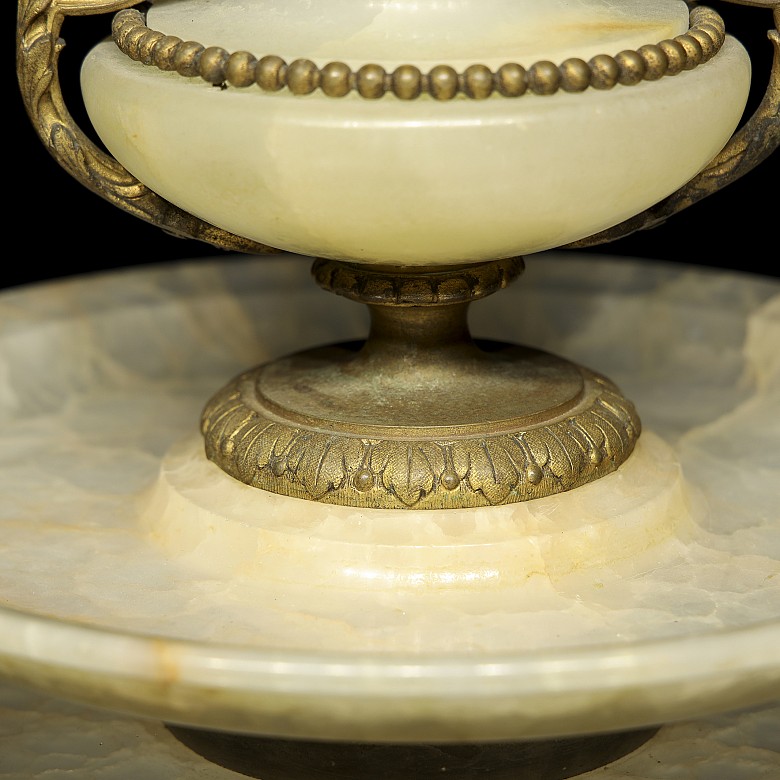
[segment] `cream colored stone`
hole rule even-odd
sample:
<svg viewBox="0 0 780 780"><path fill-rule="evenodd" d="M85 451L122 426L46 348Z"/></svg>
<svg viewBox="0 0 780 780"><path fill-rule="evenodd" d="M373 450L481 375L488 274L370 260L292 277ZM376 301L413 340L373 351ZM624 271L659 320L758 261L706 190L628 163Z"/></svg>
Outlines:
<svg viewBox="0 0 780 780"><path fill-rule="evenodd" d="M246 537L281 540L266 556L285 555L307 535L327 553L348 533L352 548L338 561L325 555L311 566L314 584L293 568L261 571L251 567L253 550L231 543L242 576L226 577L202 524L176 546L150 535L147 511L172 447L196 436L200 408L213 391L242 369L317 342L359 338L367 326L361 307L322 292L309 279L308 261L295 258L227 259L92 277L5 292L0 299L0 673L22 683L105 707L177 722L278 735L390 740L506 739L640 726L740 707L780 697L780 519L777 500L778 376L774 362L780 290L776 281L637 262L548 254L531 259L525 279L474 308L474 334L532 344L605 372L637 403L646 429L634 467L651 453L672 499L678 462L692 513L680 522L634 525L641 508L607 508L629 468L592 486L592 518L601 499L607 521L587 523L575 513L560 538L596 556L568 567L564 549L553 545L554 500L519 509L526 530L535 531L532 560L548 567L523 581L438 583L387 588L388 577L369 587L345 576L344 560L407 572L415 566L395 548L415 548L395 514L387 529L362 518L353 525L307 515L246 517ZM434 522L415 556L462 560L475 567L480 537L493 552L519 531L502 513L484 512L472 523L448 516ZM595 543L604 528L614 533L612 547ZM518 571L530 571L530 556L517 555ZM170 478L200 473L203 461ZM324 583L330 561L335 579Z"/></svg>
<svg viewBox="0 0 780 780"><path fill-rule="evenodd" d="M184 561L207 576L227 580L235 578L274 583L276 588L301 587L317 589L320 602L332 591L356 591L395 601L430 601L451 590L505 600L524 598L523 590L535 577L554 582L563 577L642 560L656 567L666 554L662 543L695 535L695 514L674 451L650 431L642 437L629 461L616 473L574 491L544 499L490 508L441 511L360 510L279 496L238 483L204 458L201 436L180 443L163 459L159 483L140 518L155 544L160 544L172 558ZM394 638L403 642L400 627Z"/></svg>
<svg viewBox="0 0 780 780"><path fill-rule="evenodd" d="M110 151L129 171L163 197L215 225L266 244L297 253L361 261L412 265L463 262L532 253L562 245L609 227L656 203L695 176L722 148L738 124L749 90L750 62L743 47L730 37L722 51L705 65L678 75L629 87L507 99L435 101L431 98L365 100L354 94L335 100L317 92L307 96L262 92L259 88L223 89L130 61L110 42L101 43L83 62L82 88L90 119ZM432 63L463 51L453 64L482 60L493 66L512 59L527 66L544 57L556 62L655 43L687 30L687 6L682 2L524 2L394 3L250 3L238 9L231 3L156 3L149 24L208 45L315 59L318 65L337 60ZM432 35L438 18L449 34Z"/></svg>
<svg viewBox="0 0 780 780"><path fill-rule="evenodd" d="M688 29L688 9L682 0L578 0L458 0L452 3L435 0L272 0L243 3L238 7L229 0L157 0L148 13L149 26L169 34L234 51L247 50L258 56L274 54L291 60L305 56L323 65L330 60L344 61L354 67L375 61L389 70L410 60L429 66L446 62L460 68L480 61L495 68L522 55L523 65L547 58L557 62L575 56L587 59L599 53L612 53L677 36Z"/></svg>

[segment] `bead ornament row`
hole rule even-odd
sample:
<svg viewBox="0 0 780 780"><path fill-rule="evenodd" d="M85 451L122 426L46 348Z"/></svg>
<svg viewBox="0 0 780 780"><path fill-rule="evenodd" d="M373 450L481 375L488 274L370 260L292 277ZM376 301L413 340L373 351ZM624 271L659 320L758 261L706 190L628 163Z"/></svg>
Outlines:
<svg viewBox="0 0 780 780"><path fill-rule="evenodd" d="M213 85L246 88L256 85L266 92L288 91L297 96L308 95L318 90L328 97L343 97L354 92L366 99L378 99L390 94L402 100L412 100L426 94L438 100L449 100L460 96L480 100L496 94L513 99L526 94L551 95L561 91L580 94L589 88L604 90L620 85L630 86L691 70L715 56L725 42L725 25L719 14L710 8L698 6L691 10L689 31L680 36L619 53L615 56L600 54L587 61L573 57L558 65L550 61L539 61L527 68L517 63L506 63L494 71L484 64L473 64L460 73L450 65L440 64L425 72L415 65L404 64L389 72L379 64L366 64L355 71L343 62L331 62L320 68L309 59L297 59L289 63L279 56L267 55L258 59L248 51L229 52L220 46L206 46L147 28L145 14L136 9L126 9L116 14L112 23L112 36L120 50L133 60L190 78L198 77Z"/></svg>

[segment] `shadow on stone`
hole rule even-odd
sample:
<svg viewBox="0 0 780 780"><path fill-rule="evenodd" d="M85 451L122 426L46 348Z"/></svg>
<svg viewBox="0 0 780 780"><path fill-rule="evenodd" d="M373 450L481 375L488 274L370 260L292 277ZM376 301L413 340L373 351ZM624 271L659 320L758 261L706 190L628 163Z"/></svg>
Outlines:
<svg viewBox="0 0 780 780"><path fill-rule="evenodd" d="M450 780L472 780L483 777L496 780L565 780L606 765L638 749L656 734L659 729L549 740L505 743L405 745L306 741L257 737L170 726L168 730L183 744L212 763L259 780L399 780L439 778Z"/></svg>

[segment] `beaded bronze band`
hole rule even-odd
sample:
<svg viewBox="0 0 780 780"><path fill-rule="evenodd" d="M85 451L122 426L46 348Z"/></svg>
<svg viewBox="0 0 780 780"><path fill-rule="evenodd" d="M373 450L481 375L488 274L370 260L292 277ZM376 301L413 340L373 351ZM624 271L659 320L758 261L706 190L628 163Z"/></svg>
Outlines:
<svg viewBox="0 0 780 780"><path fill-rule="evenodd" d="M343 97L353 92L367 99L377 99L389 94L403 100L411 100L426 94L438 100L448 100L460 96L475 99L484 99L496 94L506 97L519 97L525 94L552 95L561 90L571 93L583 92L589 88L610 89L619 84L629 86L690 70L712 58L725 42L725 25L719 14L710 8L697 6L690 12L690 28L685 34L634 50L625 50L615 56L597 55L588 62L578 58L571 58L558 65L550 61L540 61L526 68L516 63L506 63L495 71L483 64L473 64L460 73L451 65L437 65L425 73L415 65L404 64L389 73L379 64L366 64L355 71L343 62L331 62L320 68L309 59L297 59L289 63L274 54L259 58L246 51L230 52L218 46L207 46L149 29L144 13L136 9L125 9L114 16L111 34L120 50L133 60L187 77L199 77L211 84L243 88L255 85L267 92L278 92L285 89L295 95L308 95L318 90L329 97Z"/></svg>

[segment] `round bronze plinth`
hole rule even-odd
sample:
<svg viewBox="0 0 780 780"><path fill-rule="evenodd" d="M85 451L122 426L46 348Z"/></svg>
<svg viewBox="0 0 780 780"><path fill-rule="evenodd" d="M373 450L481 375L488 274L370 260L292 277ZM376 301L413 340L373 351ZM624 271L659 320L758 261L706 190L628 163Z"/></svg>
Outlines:
<svg viewBox="0 0 780 780"><path fill-rule="evenodd" d="M410 376L396 372L372 372L359 344L343 344L301 353L240 375L211 400L203 417L208 456L226 472L249 485L295 497L368 508L450 508L504 504L544 496L574 488L613 471L631 453L640 424L631 404L604 378L545 353L502 344L489 344L481 357L455 364L438 376L434 370L409 366Z"/></svg>
<svg viewBox="0 0 780 780"><path fill-rule="evenodd" d="M313 272L321 287L369 305L373 324L366 342L337 344L298 353L252 369L234 379L208 402L201 419L207 456L230 475L248 485L292 497L365 508L458 508L505 504L551 495L583 485L615 470L630 454L642 427L634 407L607 378L548 353L512 344L472 340L465 320L469 303L504 287L523 271L522 259L515 259L471 266L408 271L397 268L368 268L332 261L316 261Z"/></svg>

